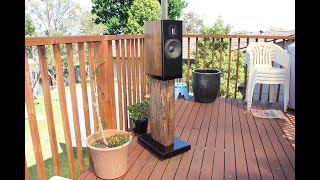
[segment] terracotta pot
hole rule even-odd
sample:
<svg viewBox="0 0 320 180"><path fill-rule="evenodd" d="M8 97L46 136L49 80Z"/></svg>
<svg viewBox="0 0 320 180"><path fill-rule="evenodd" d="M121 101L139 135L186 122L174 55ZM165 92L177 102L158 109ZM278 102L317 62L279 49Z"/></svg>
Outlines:
<svg viewBox="0 0 320 180"><path fill-rule="evenodd" d="M99 178L106 179L114 179L119 177L123 175L127 172L128 150L129 145L132 139L128 142L121 146L117 147L104 149L91 146L91 144L97 140L101 139L101 135L100 132L96 132L87 137L86 142L88 148L91 154L95 173ZM125 132L120 130L114 129L110 129L108 130L104 130L104 135L105 133L106 137L113 135L117 132Z"/></svg>

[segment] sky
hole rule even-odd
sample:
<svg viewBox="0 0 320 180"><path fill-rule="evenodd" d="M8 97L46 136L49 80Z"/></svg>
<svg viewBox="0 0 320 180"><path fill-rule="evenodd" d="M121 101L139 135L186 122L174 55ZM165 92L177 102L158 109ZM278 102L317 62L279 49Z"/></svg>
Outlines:
<svg viewBox="0 0 320 180"><path fill-rule="evenodd" d="M225 24L230 24L232 27L232 31L241 31L243 30L248 31L257 32L261 30L265 31L272 27L281 28L285 30L295 30L295 0L268 0L266 1L258 0L192 0L186 0L189 4L184 10L184 12L192 11L198 15L204 20L204 24L207 25L212 26L216 19L221 16ZM91 8L91 0L78 0L82 5L86 7Z"/></svg>

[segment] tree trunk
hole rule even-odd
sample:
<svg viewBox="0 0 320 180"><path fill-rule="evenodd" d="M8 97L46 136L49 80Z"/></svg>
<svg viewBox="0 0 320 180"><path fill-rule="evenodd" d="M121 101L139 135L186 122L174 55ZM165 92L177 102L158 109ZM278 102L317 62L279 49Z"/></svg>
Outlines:
<svg viewBox="0 0 320 180"><path fill-rule="evenodd" d="M150 121L151 137L156 141L164 146L168 146L174 143L174 139L174 110L175 112L174 103L174 80L164 81L159 80L155 79L151 79L150 107Z"/></svg>

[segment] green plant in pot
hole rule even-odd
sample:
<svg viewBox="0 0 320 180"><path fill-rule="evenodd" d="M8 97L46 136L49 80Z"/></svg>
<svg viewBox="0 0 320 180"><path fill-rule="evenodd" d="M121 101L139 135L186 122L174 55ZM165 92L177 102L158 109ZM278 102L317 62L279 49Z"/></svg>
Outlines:
<svg viewBox="0 0 320 180"><path fill-rule="evenodd" d="M129 106L128 105L129 116L133 122L133 132L139 134L143 134L147 133L148 121L149 113L150 111L150 107L149 100L142 100L141 102L133 104Z"/></svg>
<svg viewBox="0 0 320 180"><path fill-rule="evenodd" d="M93 165L96 176L103 179L114 179L119 177L123 175L127 172L128 152L129 143L133 140L130 132L114 129L110 129L104 130L103 127L107 120L101 120L101 115L99 111L97 84L96 78L99 76L99 67L103 64L105 60L100 60L100 62L96 63L94 69L92 73L93 85L92 90L94 94L95 103L93 103L95 111L97 115L98 121L99 131L93 133L86 138L86 144L92 157Z"/></svg>

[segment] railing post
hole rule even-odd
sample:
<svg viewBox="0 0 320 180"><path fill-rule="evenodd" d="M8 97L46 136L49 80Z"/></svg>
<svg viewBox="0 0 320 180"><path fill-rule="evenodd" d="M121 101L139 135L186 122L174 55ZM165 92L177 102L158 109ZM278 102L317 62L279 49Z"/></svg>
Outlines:
<svg viewBox="0 0 320 180"><path fill-rule="evenodd" d="M117 128L116 119L115 104L114 81L113 65L112 50L112 41L108 40L110 41L106 41L96 42L94 44L95 63L99 62L101 60L105 60L105 62L101 65L99 70L99 74L97 77L97 83L98 99L99 107L101 118L101 120L107 120L107 123L104 129L115 129Z"/></svg>

